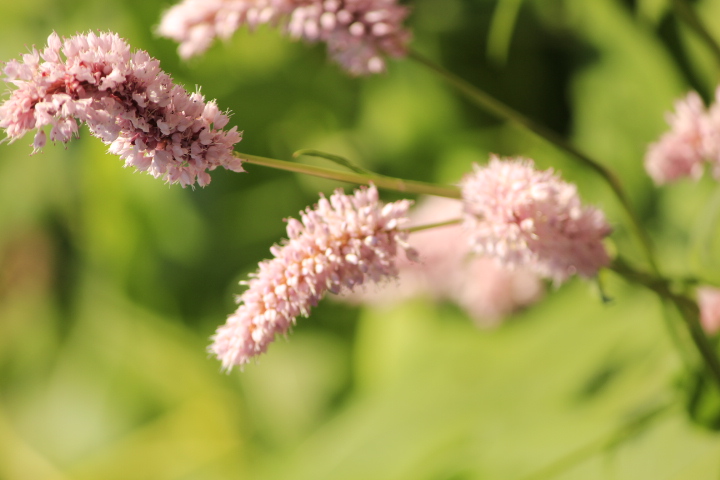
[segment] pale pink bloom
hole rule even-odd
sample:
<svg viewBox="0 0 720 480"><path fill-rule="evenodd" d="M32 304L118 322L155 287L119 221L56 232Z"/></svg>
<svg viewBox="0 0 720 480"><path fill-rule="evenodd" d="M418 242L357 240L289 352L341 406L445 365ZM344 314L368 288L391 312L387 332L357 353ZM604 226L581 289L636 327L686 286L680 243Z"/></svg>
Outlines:
<svg viewBox="0 0 720 480"><path fill-rule="evenodd" d="M645 166L646 170L655 183L659 185L687 177L697 179L702 176L704 168L704 162L711 154L713 147L711 122L701 98L696 92L691 92L684 98L675 103L675 112L667 115L667 121L671 129L662 136L659 141L649 146L645 158Z"/></svg>
<svg viewBox="0 0 720 480"><path fill-rule="evenodd" d="M397 4L397 0L186 0L165 12L158 29L159 34L180 42L179 52L183 59L200 53L207 49L216 36L226 40L237 29L244 25L251 28L268 23L280 26L290 37L311 42L326 42L330 56L353 75L362 75L382 72L386 69L385 56L402 57L406 55L410 34L402 25L408 14L408 8Z"/></svg>
<svg viewBox="0 0 720 480"><path fill-rule="evenodd" d="M464 225L469 230L471 248L476 252L494 257L507 266L528 268L559 283L576 274L586 277L593 277L599 269L608 264L610 260L602 240L612 232L601 210L582 205L575 186L561 180L552 170L538 171L530 159L502 159L493 155L486 167L474 166L474 172L466 176L461 183L464 206Z"/></svg>
<svg viewBox="0 0 720 480"><path fill-rule="evenodd" d="M700 321L703 328L710 335L717 333L720 329L720 289L708 286L697 288L697 294L698 304L700 311Z"/></svg>
<svg viewBox="0 0 720 480"><path fill-rule="evenodd" d="M165 11L157 30L159 34L180 43L178 50L181 58L188 58L202 53L208 49L216 37L227 41L243 24L253 29L261 24L274 22L280 15L287 15L299 4L304 2L292 0L185 0Z"/></svg>
<svg viewBox="0 0 720 480"><path fill-rule="evenodd" d="M87 124L91 133L109 145L109 151L120 156L126 163L171 183L207 185L211 180L207 171L221 166L237 172L242 171L241 160L233 155L233 146L242 139L236 127L226 131L221 129L230 121L228 115L220 112L215 102L206 102L199 92L190 94L182 87L174 84L170 76L160 69L159 62L141 50L132 52L128 44L116 34L108 33L78 35L64 40L54 33L48 37L48 46L41 52L35 49L22 57L22 62L11 60L4 67L5 81L17 87L0 107L0 127L6 129L7 136L12 142L35 128L34 153L46 144L45 126L50 126L50 140L65 142L78 135L78 121Z"/></svg>
<svg viewBox="0 0 720 480"><path fill-rule="evenodd" d="M248 288L238 299L239 307L216 332L209 350L220 359L225 370L229 370L236 365L241 366L266 350L277 334L285 334L300 315L307 316L310 310L327 292L336 293L350 290L368 281L377 282L384 278L396 276L395 256L399 247L411 256L413 252L405 242L407 234L400 229L406 221L406 214L411 202L405 199L384 206L378 199L378 192L374 186L357 190L353 195L345 195L339 189L327 200L323 195L315 208L301 212L301 220L289 219L287 227L288 240L270 249L275 258L260 262L258 272L247 282Z"/></svg>
<svg viewBox="0 0 720 480"><path fill-rule="evenodd" d="M380 288L371 287L358 290L343 297L348 302L390 306L411 298L428 296L437 301L450 301L456 303L480 326L493 326L515 311L539 300L543 292L543 285L537 275L523 268L509 269L498 264L494 259L469 252L467 231L459 224L452 224L410 233L408 243L418 254L418 262L398 258L399 275L396 282L388 282ZM410 213L411 226L433 224L462 218L462 202L439 197L430 197Z"/></svg>

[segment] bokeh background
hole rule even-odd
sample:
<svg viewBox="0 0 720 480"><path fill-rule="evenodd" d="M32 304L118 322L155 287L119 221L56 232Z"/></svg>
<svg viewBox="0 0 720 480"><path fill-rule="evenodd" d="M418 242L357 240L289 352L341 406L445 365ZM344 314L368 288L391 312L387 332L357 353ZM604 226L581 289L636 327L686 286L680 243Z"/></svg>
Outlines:
<svg viewBox="0 0 720 480"><path fill-rule="evenodd" d="M220 373L219 363L206 354L208 338L234 308L241 281L285 234L283 220L341 184L250 166L244 174L216 170L207 189L182 189L121 167L122 162L83 129L81 138L30 157L29 138L0 146L0 477L4 480L129 480L332 479L445 480L547 478L570 479L717 479L720 474L720 436L689 421L677 388L684 368L667 334L658 299L604 272L605 304L595 283L575 279L549 293L541 303L510 318L501 327L482 331L457 307L420 298L391 308L354 308L328 299L244 372ZM409 25L414 34L413 48L562 134L618 172L655 239L665 271L717 279L717 195L712 179L655 189L641 168L644 149L665 130L664 113L691 87L710 100L719 69L705 47L669 10L669 0L414 0ZM615 227L613 246L632 259L640 257L626 230L627 221L602 181L544 142L477 110L424 67L410 60L391 61L387 75L352 79L327 60L323 46L289 42L273 30L242 31L197 59L181 63L171 42L152 33L169 2L148 0L27 0L0 2L0 60L16 58L34 44L41 47L52 30L64 35L110 29L161 60L163 68L189 89L200 85L204 94L235 113L230 122L246 132L238 151L284 159L300 148L314 148L345 156L380 173L451 184L490 153L532 156L542 168L553 166L578 185L585 200L604 208ZM720 37L720 0L695 2L713 32ZM672 405L652 416L658 405Z"/></svg>

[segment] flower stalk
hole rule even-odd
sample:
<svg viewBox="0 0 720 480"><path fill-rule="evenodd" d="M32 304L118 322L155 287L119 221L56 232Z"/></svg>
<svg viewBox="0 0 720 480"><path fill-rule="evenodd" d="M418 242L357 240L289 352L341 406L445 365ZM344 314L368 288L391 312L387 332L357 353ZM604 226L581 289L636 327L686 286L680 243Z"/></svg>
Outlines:
<svg viewBox="0 0 720 480"><path fill-rule="evenodd" d="M347 172L316 166L286 161L242 153L235 154L246 163L323 178L361 185L368 185L373 184L379 188L406 193L432 195L457 199L461 199L459 187L446 186L425 182L408 180L376 174L372 174L352 172Z"/></svg>
<svg viewBox="0 0 720 480"><path fill-rule="evenodd" d="M458 77L415 51L411 51L408 56L437 74L478 106L498 117L519 125L539 136L569 154L585 166L597 173L609 186L619 201L625 212L640 243L647 261L653 271L658 271L654 255L651 239L641 224L619 179L610 169L593 159L556 133L511 108L477 87Z"/></svg>
<svg viewBox="0 0 720 480"><path fill-rule="evenodd" d="M629 282L642 285L658 294L660 298L674 306L681 316L693 342L701 356L709 372L720 389L720 362L712 345L704 331L699 319L699 310L696 302L685 295L677 293L672 290L670 280L666 279L655 274L651 274L637 270L632 267L620 258L616 258L608 268L621 276Z"/></svg>

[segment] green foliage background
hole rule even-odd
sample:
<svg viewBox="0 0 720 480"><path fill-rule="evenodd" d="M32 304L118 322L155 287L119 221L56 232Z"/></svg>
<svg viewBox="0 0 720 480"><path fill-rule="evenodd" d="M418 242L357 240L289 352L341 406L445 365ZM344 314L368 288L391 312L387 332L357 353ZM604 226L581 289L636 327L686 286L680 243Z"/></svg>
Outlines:
<svg viewBox="0 0 720 480"><path fill-rule="evenodd" d="M244 174L216 170L210 187L195 190L169 186L121 167L121 163L83 129L82 138L29 157L31 137L0 148L0 478L8 480L374 479L443 480L546 478L569 479L717 479L720 474L720 438L688 421L676 389L684 367L668 336L658 299L605 273L603 279L612 303L603 305L595 285L577 279L548 294L546 300L493 331L479 330L458 308L419 300L391 309L354 309L328 300L246 371L224 375L206 352L207 339L233 308L237 285L284 235L283 218L293 215L338 184L250 166ZM665 131L664 114L691 87L712 98L718 68L703 45L669 13L667 0L525 0L515 22L494 18L497 0L415 0L409 24L414 33L413 47L523 112L573 139L579 146L617 170L657 242L664 270L719 280L713 180L654 189L642 169L645 146ZM476 110L424 67L409 60L391 62L388 74L355 80L327 62L323 46L289 42L270 29L241 32L199 58L181 63L171 42L152 34L168 2L89 0L28 0L0 3L0 60L16 58L31 45L42 46L51 30L65 36L92 30L112 30L161 60L163 68L189 89L201 84L203 93L235 113L230 122L246 132L238 151L284 159L300 148L314 148L345 156L381 173L450 184L491 153L532 156L542 168L553 166L578 185L585 200L604 208L617 230L612 239L624 255L639 258L618 205L602 182L543 141ZM632 435L615 437L621 426L666 401L676 404ZM720 35L720 0L695 3L712 31ZM494 43L495 58L487 55L491 29L512 34L510 44Z"/></svg>

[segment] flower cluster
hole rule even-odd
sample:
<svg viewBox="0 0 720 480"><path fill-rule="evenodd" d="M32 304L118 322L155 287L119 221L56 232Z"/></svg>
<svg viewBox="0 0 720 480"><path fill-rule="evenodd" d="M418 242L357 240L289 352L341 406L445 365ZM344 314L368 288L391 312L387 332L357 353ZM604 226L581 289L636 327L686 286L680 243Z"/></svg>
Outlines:
<svg viewBox="0 0 720 480"><path fill-rule="evenodd" d="M407 241L418 254L418 262L397 258L399 273L397 281L374 288L360 289L343 297L344 301L377 305L392 305L410 298L428 296L438 301L448 300L457 304L480 326L494 326L515 311L537 301L543 295L543 285L537 275L524 268L508 269L486 256L468 253L468 233L459 223L412 232ZM430 197L413 210L409 217L412 225L426 225L454 220L462 215L462 202L439 197Z"/></svg>
<svg viewBox="0 0 720 480"><path fill-rule="evenodd" d="M401 26L408 13L407 8L397 4L395 0L185 0L165 12L157 31L164 36L180 42L179 53L185 58L201 53L207 49L215 37L227 39L239 28L244 25L254 28L261 24L279 24L291 38L315 42L326 42L331 57L353 75L363 75L385 71L385 56L400 57L405 56L410 33Z"/></svg>
<svg viewBox="0 0 720 480"><path fill-rule="evenodd" d="M707 110L702 100L696 92L690 92L685 98L676 102L674 113L668 114L667 121L671 128L657 142L650 145L645 156L645 169L656 184L660 185L686 177L697 179L703 174L705 161L713 165L713 173L716 178L720 177L720 105L717 101ZM715 95L720 98L720 88Z"/></svg>
<svg viewBox="0 0 720 480"><path fill-rule="evenodd" d="M301 220L289 219L287 227L288 240L282 245L270 248L274 258L260 263L257 273L247 282L248 288L238 299L239 307L215 333L210 350L221 360L224 369L229 370L236 365L241 366L249 362L251 358L264 352L277 334L285 333L300 315L307 316L310 310L327 292L338 293L350 290L368 280L375 282L398 274L394 261L398 247L405 250L407 255L413 256L413 251L405 242L407 234L399 229L407 221L406 214L411 202L404 200L384 205L379 201L377 189L372 186L366 189L359 189L352 195L344 195L340 189L328 198L322 197L316 206L301 213Z"/></svg>
<svg viewBox="0 0 720 480"><path fill-rule="evenodd" d="M160 69L159 62L144 51L131 52L129 45L116 34L109 33L78 35L64 40L54 33L48 37L48 46L41 52L35 49L22 57L22 62L12 60L4 67L5 81L17 87L0 107L0 127L5 129L12 142L31 130L37 129L33 144L36 152L46 144L46 133L43 127L50 126L50 140L66 142L78 134L78 122L86 123L91 133L109 145L109 151L120 156L126 163L171 183L207 185L211 180L207 171L220 166L237 172L242 171L241 160L233 155L233 146L242 139L236 127L223 131L230 117L220 112L215 102L206 102L199 92L189 94L183 87L174 84L170 76Z"/></svg>
<svg viewBox="0 0 720 480"><path fill-rule="evenodd" d="M487 167L475 166L474 173L466 175L461 184L465 216L464 224L469 231L471 248L478 253L494 257L505 265L513 267L523 266L559 283L574 274L592 278L602 266L609 264L609 257L602 240L612 232L601 210L582 206L575 186L561 180L552 170L536 171L530 159L501 159L493 155Z"/></svg>

